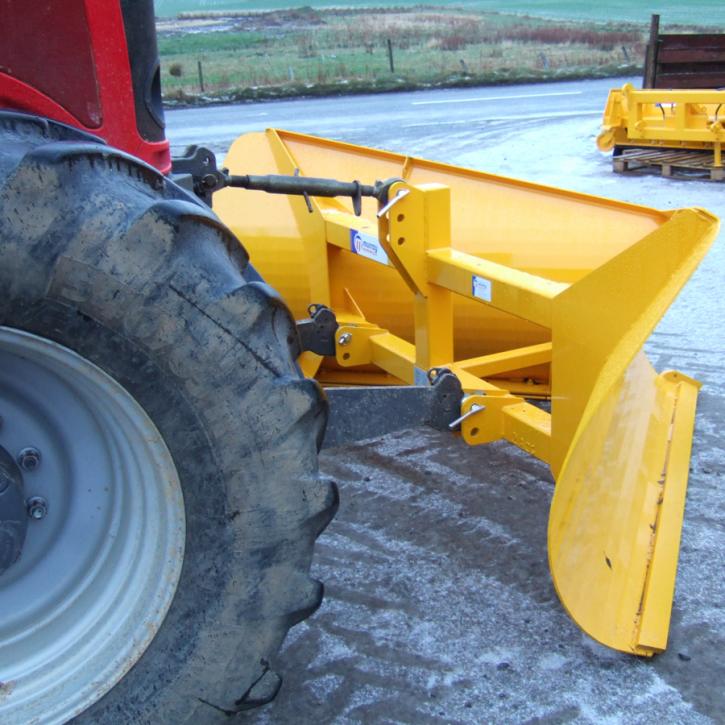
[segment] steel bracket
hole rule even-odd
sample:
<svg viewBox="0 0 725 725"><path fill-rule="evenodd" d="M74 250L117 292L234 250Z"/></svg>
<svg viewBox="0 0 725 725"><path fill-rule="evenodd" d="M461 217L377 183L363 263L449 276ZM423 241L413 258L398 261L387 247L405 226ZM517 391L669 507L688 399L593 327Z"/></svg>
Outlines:
<svg viewBox="0 0 725 725"><path fill-rule="evenodd" d="M339 326L334 312L326 306L321 304L313 304L308 307L310 317L300 320L296 323L303 351L309 351L322 356L336 356L336 332Z"/></svg>
<svg viewBox="0 0 725 725"><path fill-rule="evenodd" d="M446 430L459 414L463 395L461 384L457 377L447 369L432 369L427 376L431 384L418 386L336 387L326 389L330 407L330 418L323 447L339 446L405 429L426 425L439 430Z"/></svg>
<svg viewBox="0 0 725 725"><path fill-rule="evenodd" d="M212 193L226 186L226 175L217 168L216 157L210 149L202 146L191 145L186 148L183 156L172 159L172 177L173 181L195 194L207 205L211 206Z"/></svg>

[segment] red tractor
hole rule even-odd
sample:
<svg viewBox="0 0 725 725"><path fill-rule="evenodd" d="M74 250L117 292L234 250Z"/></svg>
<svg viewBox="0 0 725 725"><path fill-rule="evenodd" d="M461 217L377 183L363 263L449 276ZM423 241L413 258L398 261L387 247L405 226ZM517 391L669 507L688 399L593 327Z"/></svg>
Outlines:
<svg viewBox="0 0 725 725"><path fill-rule="evenodd" d="M281 682L269 664L290 626L310 615L321 603L322 585L308 576L314 540L334 515L338 500L335 484L317 476L317 447L325 428L328 407L317 383L302 377L295 363L300 345L295 323L283 302L254 272L240 243L199 199L170 180L171 161L164 129L152 0L3 0L0 4L0 404L0 604L0 721L8 725L33 722L166 723L226 721L230 714L271 700Z"/></svg>

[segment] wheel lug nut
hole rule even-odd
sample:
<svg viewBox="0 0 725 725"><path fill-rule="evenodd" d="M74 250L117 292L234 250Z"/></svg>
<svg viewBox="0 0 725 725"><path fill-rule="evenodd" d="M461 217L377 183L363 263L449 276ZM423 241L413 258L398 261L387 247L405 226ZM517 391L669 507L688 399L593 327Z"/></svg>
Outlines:
<svg viewBox="0 0 725 725"><path fill-rule="evenodd" d="M41 520L47 515L48 509L48 505L46 500L39 496L34 496L27 499L26 506L27 513L29 517L35 520Z"/></svg>
<svg viewBox="0 0 725 725"><path fill-rule="evenodd" d="M41 459L40 451L36 448L32 447L28 447L21 450L17 458L19 466L27 471L33 471L39 466Z"/></svg>

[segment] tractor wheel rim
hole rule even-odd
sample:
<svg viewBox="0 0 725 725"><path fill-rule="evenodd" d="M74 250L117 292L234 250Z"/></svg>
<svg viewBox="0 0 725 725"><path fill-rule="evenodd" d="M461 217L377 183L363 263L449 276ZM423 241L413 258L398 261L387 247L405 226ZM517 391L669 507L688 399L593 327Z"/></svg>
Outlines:
<svg viewBox="0 0 725 725"><path fill-rule="evenodd" d="M183 561L185 532L184 504L177 471L163 438L143 409L125 389L90 361L57 343L17 330L0 326L0 444L15 455L30 447L40 452L40 463L23 472L25 496L44 498L48 508L41 518L29 520L27 537L21 558L0 577L0 723L63 722L83 711L115 685L142 655L159 629L174 596Z"/></svg>

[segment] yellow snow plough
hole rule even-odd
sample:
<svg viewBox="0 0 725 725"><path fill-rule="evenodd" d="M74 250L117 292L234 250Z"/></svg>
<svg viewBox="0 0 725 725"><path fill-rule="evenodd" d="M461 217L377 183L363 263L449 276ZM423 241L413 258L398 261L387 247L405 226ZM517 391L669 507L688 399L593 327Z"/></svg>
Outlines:
<svg viewBox="0 0 725 725"><path fill-rule="evenodd" d="M657 89L636 89L630 84L625 84L622 88L610 91L602 122L602 129L596 140L600 151L621 150L632 148L649 148L672 152L686 150L708 152L708 167L716 181L725 178L722 155L722 148L725 138L723 106L725 102L725 91L708 89L669 90ZM660 157L666 165L668 157L664 152ZM688 154L693 160L700 155Z"/></svg>
<svg viewBox="0 0 725 725"><path fill-rule="evenodd" d="M602 151L613 151L613 170L620 172L644 166L660 167L664 176L671 176L674 169L685 170L689 173L708 174L712 180L725 180L722 151L725 134L723 107L725 103L725 34L659 34L659 15L653 15L647 49L642 90L629 83L609 92L596 145Z"/></svg>
<svg viewBox="0 0 725 725"><path fill-rule="evenodd" d="M215 194L214 209L245 244L263 277L281 293L299 320L311 304L329 306L336 314L334 354L324 357L307 352L299 360L306 373L329 385L428 385L442 369L454 373L464 391L457 423L466 442L474 446L503 438L549 464L556 480L549 525L549 560L555 586L567 611L588 634L610 647L645 656L665 649L673 593L698 383L674 370L656 374L640 348L706 252L717 231L719 221L701 209L661 211L294 133L271 130L239 138L226 158L231 174L251 167L273 173L312 177L339 176L393 179L386 202L363 200L359 216L341 199L245 195L230 189Z"/></svg>

